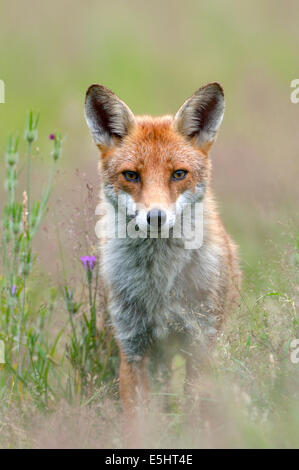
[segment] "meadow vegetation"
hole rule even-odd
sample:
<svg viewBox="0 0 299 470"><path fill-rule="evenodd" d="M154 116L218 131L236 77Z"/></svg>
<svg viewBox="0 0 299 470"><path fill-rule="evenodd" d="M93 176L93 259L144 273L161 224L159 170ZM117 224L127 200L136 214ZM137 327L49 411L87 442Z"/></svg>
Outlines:
<svg viewBox="0 0 299 470"><path fill-rule="evenodd" d="M184 363L179 355L172 361L173 377L168 411L161 407L162 392L155 390L145 429L144 447L299 447L299 365L291 361L291 342L299 336L298 299L299 233L298 218L298 106L290 102L290 81L295 78L298 62L298 7L291 1L287 7L278 2L254 1L247 5L233 0L226 2L159 2L129 2L136 15L129 14L126 2L90 2L88 9L82 2L54 1L49 5L30 0L24 3L3 1L3 15L7 20L0 31L0 77L5 83L5 104L0 104L1 198L0 304L0 339L5 345L5 364L0 364L0 447L123 447L122 418L117 388L118 355L103 302L103 287L98 271L97 240L94 231L99 181L95 174L97 150L93 148L83 117L84 90L93 82L103 83L113 90L137 113L161 114L174 111L202 84L216 80L222 83L227 96L227 109L222 129L213 153L213 184L224 224L240 247L240 260L243 276L240 306L231 316L215 347L211 373L197 385L198 409L189 420L184 405ZM64 21L67 11L72 21ZM32 106L41 113L29 111Z"/></svg>

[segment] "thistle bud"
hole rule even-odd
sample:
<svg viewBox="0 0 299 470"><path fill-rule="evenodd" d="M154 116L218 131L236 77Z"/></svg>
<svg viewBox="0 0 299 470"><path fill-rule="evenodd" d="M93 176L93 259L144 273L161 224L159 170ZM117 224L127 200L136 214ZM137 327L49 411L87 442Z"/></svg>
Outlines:
<svg viewBox="0 0 299 470"><path fill-rule="evenodd" d="M5 156L6 163L10 166L14 166L18 161L19 160L18 147L19 139L18 137L14 138L10 136L8 141L7 150Z"/></svg>
<svg viewBox="0 0 299 470"><path fill-rule="evenodd" d="M61 154L62 148L62 144L63 140L61 134L59 133L57 134L51 134L49 135L49 139L53 141L53 149L52 154L54 161L57 161Z"/></svg>
<svg viewBox="0 0 299 470"><path fill-rule="evenodd" d="M27 142L31 144L33 142L37 140L38 136L38 132L37 128L39 120L39 115L38 113L35 117L32 110L27 115L25 131L24 137Z"/></svg>

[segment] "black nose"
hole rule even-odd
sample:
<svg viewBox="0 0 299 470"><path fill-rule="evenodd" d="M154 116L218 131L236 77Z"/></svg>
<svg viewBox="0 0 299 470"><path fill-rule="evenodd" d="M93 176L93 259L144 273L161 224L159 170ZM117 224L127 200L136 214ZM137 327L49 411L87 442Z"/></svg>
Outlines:
<svg viewBox="0 0 299 470"><path fill-rule="evenodd" d="M153 209L147 212L147 221L148 225L149 225L160 228L166 221L166 219L167 217L165 212L159 209Z"/></svg>

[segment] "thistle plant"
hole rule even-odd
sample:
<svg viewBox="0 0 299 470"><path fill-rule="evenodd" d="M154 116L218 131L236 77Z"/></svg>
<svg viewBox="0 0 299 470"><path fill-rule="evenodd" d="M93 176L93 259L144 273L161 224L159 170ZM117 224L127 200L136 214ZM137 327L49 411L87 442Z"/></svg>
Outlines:
<svg viewBox="0 0 299 470"><path fill-rule="evenodd" d="M31 175L34 153L34 144L38 139L38 131L39 115L30 111L27 116L24 135L25 153L22 149L21 139L13 134L9 137L5 154L5 188L8 199L3 208L1 230L1 243L2 271L0 275L0 338L5 346L5 365L1 368L0 381L0 400L4 398L9 401L14 397L20 404L28 398L39 406L47 406L50 399L59 397L59 393L71 400L79 395L83 399L90 400L91 386L101 386L103 382L113 382L118 364L117 348L110 329L106 327L98 328L96 318L98 304L99 278L98 262L95 256L81 256L86 287L84 291L85 295L78 303L75 299L77 293L66 285L63 289L63 296L68 314L70 329L69 343L58 360L56 350L64 328L55 335L49 335L50 324L57 291L44 291L42 307L35 305L32 293L36 287L32 277L36 256L33 250L33 242L48 210L56 169L62 152L63 140L61 133L51 133L48 140L52 145L50 170L48 180L38 201L32 198ZM58 366L66 363L66 356L69 360L70 368L65 381L56 370ZM26 180L25 187L20 187L20 175L24 167Z"/></svg>
<svg viewBox="0 0 299 470"><path fill-rule="evenodd" d="M67 354L73 369L70 373L73 378L72 383L73 387L71 395L78 395L82 398L87 396L88 400L92 400L92 391L94 387L101 387L104 382L112 381L115 376L118 365L118 357L116 345L111 332L110 328L97 328L96 316L97 308L97 294L99 290L99 274L97 260L95 256L82 256L80 259L84 269L87 284L88 300L86 303L78 303L74 301L75 293L65 286L64 291L64 295L71 326L71 330L70 343L67 347Z"/></svg>
<svg viewBox="0 0 299 470"><path fill-rule="evenodd" d="M33 263L32 242L48 209L48 203L52 188L57 162L61 154L63 140L60 134L53 134L52 166L46 188L43 192L40 200L35 202L31 200L31 167L33 144L38 139L38 129L39 115L30 111L27 115L24 136L27 147L26 167L27 177L26 190L21 188L22 198L18 201L16 189L19 183L20 138L12 135L9 137L5 156L6 169L5 188L7 195L7 202L3 208L1 234L2 241L1 246L3 271L0 281L1 295L0 314L0 338L5 344L6 366L7 375L1 374L0 381L4 387L7 386L11 393L19 395L26 389L39 403L48 399L48 379L49 363L54 353L58 339L56 338L53 344L49 343L45 329L46 321L42 322L32 311L31 299L28 293Z"/></svg>
<svg viewBox="0 0 299 470"><path fill-rule="evenodd" d="M96 257L94 256L83 256L82 258L81 256L81 261L85 269L86 273L88 287L89 295L89 302L91 322L91 329L93 341L95 341L96 337L96 307L95 303L96 299L96 293L97 291L95 290L94 298L93 299L92 290L92 280L93 270L95 266L96 262Z"/></svg>
<svg viewBox="0 0 299 470"><path fill-rule="evenodd" d="M27 143L27 186L28 208L28 214L30 218L30 194L31 186L30 188L31 172L31 160L32 144L37 140L38 136L38 130L39 114L35 115L32 110L27 113L25 132L23 137Z"/></svg>

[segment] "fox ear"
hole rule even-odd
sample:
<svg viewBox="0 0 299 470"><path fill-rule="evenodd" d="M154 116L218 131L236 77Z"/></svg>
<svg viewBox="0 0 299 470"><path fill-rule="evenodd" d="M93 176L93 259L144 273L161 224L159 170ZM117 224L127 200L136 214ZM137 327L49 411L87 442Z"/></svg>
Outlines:
<svg viewBox="0 0 299 470"><path fill-rule="evenodd" d="M177 131L181 133L185 137L189 139L194 139L195 144L207 152L215 140L217 133L223 118L225 106L224 95L222 87L217 83L210 83L196 91L193 96L186 101L181 107L175 116L174 121L174 125Z"/></svg>
<svg viewBox="0 0 299 470"><path fill-rule="evenodd" d="M86 93L85 108L85 115L86 121L91 131L95 143L100 147L111 147L117 144L124 136L128 134L130 130L135 124L134 116L132 112L125 103L118 98L112 91L102 85L93 84L89 87Z"/></svg>

